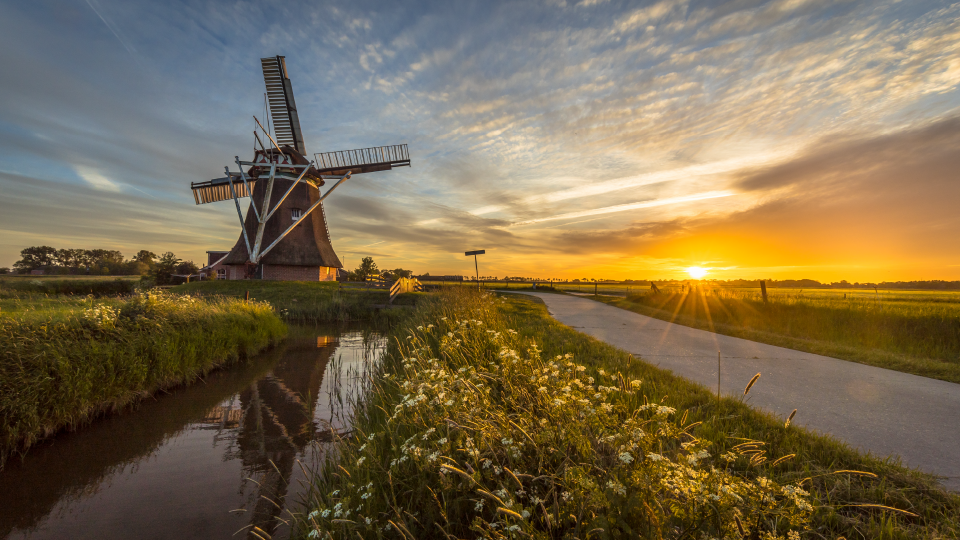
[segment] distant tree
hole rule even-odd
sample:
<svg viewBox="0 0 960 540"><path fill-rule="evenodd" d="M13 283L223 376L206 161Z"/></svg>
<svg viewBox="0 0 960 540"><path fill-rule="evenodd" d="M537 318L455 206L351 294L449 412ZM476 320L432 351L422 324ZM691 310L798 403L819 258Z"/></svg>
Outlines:
<svg viewBox="0 0 960 540"><path fill-rule="evenodd" d="M133 258L132 260L139 263L142 263L148 266L152 266L157 258L156 254L150 251L146 250L140 250Z"/></svg>
<svg viewBox="0 0 960 540"><path fill-rule="evenodd" d="M157 285L164 285L169 284L172 280L172 276L176 271L179 264L183 261L175 256L173 252L166 252L158 258L153 268L153 276L154 280Z"/></svg>
<svg viewBox="0 0 960 540"><path fill-rule="evenodd" d="M6 267L0 267L0 275L7 274L11 273L10 272L10 269Z"/></svg>
<svg viewBox="0 0 960 540"><path fill-rule="evenodd" d="M66 268L73 268L77 266L74 261L74 257L73 250L69 249L58 249L53 257L56 265Z"/></svg>
<svg viewBox="0 0 960 540"><path fill-rule="evenodd" d="M408 278L412 277L413 273L412 270L405 270L401 268L385 271L382 274L390 279Z"/></svg>
<svg viewBox="0 0 960 540"><path fill-rule="evenodd" d="M31 270L52 266L56 263L55 258L57 251L55 248L48 246L34 246L21 250L21 259L14 264L14 268L23 273L27 273Z"/></svg>
<svg viewBox="0 0 960 540"><path fill-rule="evenodd" d="M137 275L144 276L149 274L151 270L151 267L144 263L132 260L124 264L124 268L123 275Z"/></svg>
<svg viewBox="0 0 960 540"><path fill-rule="evenodd" d="M358 281L365 281L367 278L379 275L379 270L372 257L364 257L362 260L360 265L354 272Z"/></svg>
<svg viewBox="0 0 960 540"><path fill-rule="evenodd" d="M199 273L199 268L194 262L190 261L184 261L179 263L176 267L176 274L185 275L190 275Z"/></svg>

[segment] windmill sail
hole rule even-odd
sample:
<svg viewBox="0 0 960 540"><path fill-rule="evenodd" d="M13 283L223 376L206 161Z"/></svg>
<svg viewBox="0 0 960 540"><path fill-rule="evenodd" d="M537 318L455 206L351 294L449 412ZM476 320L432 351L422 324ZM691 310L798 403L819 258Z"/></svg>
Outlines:
<svg viewBox="0 0 960 540"><path fill-rule="evenodd" d="M282 147L288 145L292 147L302 155L306 155L306 151L290 80L287 75L284 56L261 58L262 67L271 117L273 121L276 142Z"/></svg>
<svg viewBox="0 0 960 540"><path fill-rule="evenodd" d="M337 279L335 269L343 267L333 248L322 202L336 187L353 175L387 170L411 165L409 150L405 144L316 153L312 162L307 156L292 87L283 55L261 59L268 104L273 126L273 141L280 149L264 145L255 132L258 145L251 161L234 160L240 171L232 172L225 166L226 177L191 183L196 205L233 199L242 232L233 249L216 263L224 268L226 279L267 279L324 281ZM320 188L331 178L338 181L323 194ZM249 197L248 209L244 216L239 199Z"/></svg>

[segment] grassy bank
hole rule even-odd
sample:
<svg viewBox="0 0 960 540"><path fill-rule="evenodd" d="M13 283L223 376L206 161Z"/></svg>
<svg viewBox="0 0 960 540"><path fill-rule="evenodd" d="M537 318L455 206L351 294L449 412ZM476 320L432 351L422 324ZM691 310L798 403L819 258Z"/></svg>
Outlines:
<svg viewBox="0 0 960 540"><path fill-rule="evenodd" d="M16 451L24 451L39 438L84 423L104 411L121 408L159 390L195 380L216 367L230 364L285 336L286 327L269 305L257 302L246 303L232 299L202 299L181 295L148 292L123 298L103 299L67 297L6 299L13 307L0 313L0 464Z"/></svg>
<svg viewBox="0 0 960 540"><path fill-rule="evenodd" d="M756 292L713 290L695 290L691 292L632 295L626 298L598 297L604 302L645 315L723 334L953 382L960 382L960 295L922 295L906 291L898 294L842 296L843 292L782 294L772 291L765 304Z"/></svg>
<svg viewBox="0 0 960 540"><path fill-rule="evenodd" d="M249 280L240 281L216 280L179 285L172 290L177 292L210 296L218 295L241 298L249 291L251 300L265 301L276 307L285 319L295 320L333 321L368 320L374 318L392 320L399 318L400 312L393 310L382 310L376 306L387 304L389 297L387 290L342 286L336 282L288 282ZM415 304L421 293L408 293L399 296L393 303L398 306Z"/></svg>
<svg viewBox="0 0 960 540"><path fill-rule="evenodd" d="M337 462L327 461L314 477L309 512L298 516L302 536L314 538L615 538L955 538L960 532L960 497L944 492L930 477L860 454L834 440L792 426L731 399L720 400L707 389L663 371L552 320L542 305L525 298L495 299L466 290L450 290L420 305L415 316L395 331L396 343L373 382L369 401L359 408L354 439L344 442Z"/></svg>
<svg viewBox="0 0 960 540"><path fill-rule="evenodd" d="M31 279L23 278L9 279L0 280L0 297L7 297L22 294L63 295L92 295L98 297L124 295L133 293L137 288L139 280L113 278L115 279Z"/></svg>

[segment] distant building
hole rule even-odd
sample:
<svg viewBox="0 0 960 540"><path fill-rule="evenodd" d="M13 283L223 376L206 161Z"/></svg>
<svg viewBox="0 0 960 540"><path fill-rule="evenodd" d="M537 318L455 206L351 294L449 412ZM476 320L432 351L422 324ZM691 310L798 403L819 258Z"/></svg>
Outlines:
<svg viewBox="0 0 960 540"><path fill-rule="evenodd" d="M223 261L229 253L229 251L207 251L207 261L205 266L199 270L203 279L227 279L226 266L223 265Z"/></svg>

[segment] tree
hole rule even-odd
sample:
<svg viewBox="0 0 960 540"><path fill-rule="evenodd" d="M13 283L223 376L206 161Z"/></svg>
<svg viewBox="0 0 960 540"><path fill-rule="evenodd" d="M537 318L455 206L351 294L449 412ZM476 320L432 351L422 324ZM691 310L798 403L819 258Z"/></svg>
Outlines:
<svg viewBox="0 0 960 540"><path fill-rule="evenodd" d="M73 250L69 249L58 249L54 255L54 259L56 264L65 268L72 268L77 266L74 262Z"/></svg>
<svg viewBox="0 0 960 540"><path fill-rule="evenodd" d="M145 264L148 266L152 266L157 258L156 254L150 251L146 250L141 250L131 259L136 262Z"/></svg>
<svg viewBox="0 0 960 540"><path fill-rule="evenodd" d="M0 275L4 274L8 274L10 273L10 269L6 267L0 267Z"/></svg>
<svg viewBox="0 0 960 540"><path fill-rule="evenodd" d="M137 275L144 276L149 274L151 269L147 264L141 262L133 261L124 264L125 269L124 274L129 275Z"/></svg>
<svg viewBox="0 0 960 540"><path fill-rule="evenodd" d="M154 280L157 285L165 285L170 283L172 279L172 275L176 272L177 266L183 261L175 256L173 252L167 252L159 257L154 266L153 273Z"/></svg>
<svg viewBox="0 0 960 540"><path fill-rule="evenodd" d="M364 257L361 262L360 266L354 271L358 281L364 281L369 277L379 275L379 271L376 263L374 262L372 257Z"/></svg>
<svg viewBox="0 0 960 540"><path fill-rule="evenodd" d="M401 268L397 268L392 270L386 271L382 274L385 276L393 279L406 278L411 278L413 273L412 270L405 270Z"/></svg>
<svg viewBox="0 0 960 540"><path fill-rule="evenodd" d="M190 261L183 261L176 266L176 274L183 275L190 275L199 273L199 268L194 262Z"/></svg>
<svg viewBox="0 0 960 540"><path fill-rule="evenodd" d="M21 259L14 264L14 268L21 272L25 273L35 269L51 266L55 264L55 258L57 251L55 248L48 246L36 246L26 248L21 251Z"/></svg>

